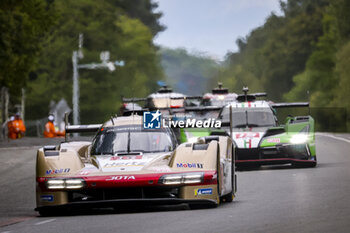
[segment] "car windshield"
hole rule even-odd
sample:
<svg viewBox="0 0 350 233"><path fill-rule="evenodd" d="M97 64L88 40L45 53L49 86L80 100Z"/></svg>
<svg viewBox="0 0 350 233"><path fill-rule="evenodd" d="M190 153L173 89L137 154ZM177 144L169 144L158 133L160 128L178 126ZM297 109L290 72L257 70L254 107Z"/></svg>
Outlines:
<svg viewBox="0 0 350 233"><path fill-rule="evenodd" d="M251 109L245 108L241 108L243 109L233 109L232 114L232 127L235 128L256 127L262 127L275 126L276 123L275 118L271 110L266 108L267 109L261 108L249 108ZM225 108L223 111L222 116L223 122L229 122L229 108Z"/></svg>
<svg viewBox="0 0 350 233"><path fill-rule="evenodd" d="M141 127L137 127L131 126L127 127L115 127L103 128L97 135L94 139L92 144L91 155L104 155L109 154L114 155L118 153L128 153L139 152L146 153L157 152L172 151L174 148L174 142L171 135L168 131L156 130L158 131L148 130L142 130Z"/></svg>
<svg viewBox="0 0 350 233"><path fill-rule="evenodd" d="M204 111L194 111L189 113L194 117L192 118L194 118L198 120L198 119L203 120L214 118L216 119L218 117L220 110L206 110Z"/></svg>

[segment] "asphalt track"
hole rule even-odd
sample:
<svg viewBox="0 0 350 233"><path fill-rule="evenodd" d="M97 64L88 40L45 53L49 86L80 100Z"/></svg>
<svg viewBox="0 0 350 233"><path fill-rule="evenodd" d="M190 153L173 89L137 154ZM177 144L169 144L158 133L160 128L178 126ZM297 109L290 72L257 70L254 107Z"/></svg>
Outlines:
<svg viewBox="0 0 350 233"><path fill-rule="evenodd" d="M35 146L31 146L30 140L25 141L24 147L19 144L14 146L6 143L0 144L0 169L0 233L21 232L29 233L44 232L82 232L86 233L115 232L150 232L154 233L169 232L302 232L350 232L350 134L317 134L317 150L318 164L317 168L299 169L293 169L288 166L264 167L258 170L243 171L238 173L238 192L233 203L223 204L217 208L208 209L190 210L186 206L164 207L151 207L140 209L126 209L118 211L106 210L98 210L78 213L74 213L69 216L40 217L33 210L35 206L34 196L35 184L34 178L36 149L40 143L36 141Z"/></svg>

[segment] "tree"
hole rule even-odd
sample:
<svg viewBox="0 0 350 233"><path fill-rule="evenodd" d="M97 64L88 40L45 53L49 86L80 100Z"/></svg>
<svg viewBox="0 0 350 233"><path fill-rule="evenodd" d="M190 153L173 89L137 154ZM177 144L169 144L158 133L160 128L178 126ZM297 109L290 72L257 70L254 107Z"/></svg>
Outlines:
<svg viewBox="0 0 350 233"><path fill-rule="evenodd" d="M212 88L212 84L213 85L217 86L210 81L216 76L219 69L219 64L214 60L208 57L203 54L192 54L188 53L186 49L171 49L163 48L160 50L161 62L162 66L166 75L168 84L173 87L178 91L190 95L200 95Z"/></svg>
<svg viewBox="0 0 350 233"><path fill-rule="evenodd" d="M28 79L28 75L35 66L37 62L37 58L42 48L43 39L55 23L56 16L52 10L52 6L49 1L41 0L4 0L0 2L0 86L5 86L9 88L12 101L18 101L17 98L21 96L21 88L25 87Z"/></svg>
<svg viewBox="0 0 350 233"><path fill-rule="evenodd" d="M318 38L322 35L322 18L328 1L322 0L313 1L311 0L289 0L280 2L284 15L278 16L272 13L267 19L264 25L253 30L246 38L237 40L239 51L228 55L225 63L225 67L218 78L232 85L231 89L235 90L240 92L243 85L248 85L252 91L267 91L269 97L275 101L279 101L283 99L284 93L289 92L293 85L293 77L302 72L305 68L306 62L313 51Z"/></svg>
<svg viewBox="0 0 350 233"><path fill-rule="evenodd" d="M105 0L97 2L93 0L77 0L73 1L64 0L55 2L55 10L60 16L55 29L49 36L45 42L45 49L40 58L40 64L29 84L28 97L29 108L28 116L34 119L41 118L47 114L49 102L52 99L57 101L63 97L69 101L72 99L72 51L77 49L78 43L78 33L84 33L83 59L78 62L84 64L95 62L99 62L99 53L106 50L110 51L112 61L119 60L124 60L126 65L122 67L117 67L116 71L110 73L106 70L79 70L80 78L80 106L82 123L97 122L103 121L113 113L117 112L121 103L121 96L146 95L155 89L157 80L162 79L163 75L160 68L155 46L152 41L154 35L148 27L136 18L130 18L121 5L115 1Z"/></svg>

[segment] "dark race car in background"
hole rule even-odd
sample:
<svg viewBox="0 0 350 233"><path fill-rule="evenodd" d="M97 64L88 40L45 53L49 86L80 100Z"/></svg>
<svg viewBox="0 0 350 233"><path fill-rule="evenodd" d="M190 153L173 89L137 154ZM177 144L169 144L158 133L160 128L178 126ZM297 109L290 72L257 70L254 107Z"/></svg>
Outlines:
<svg viewBox="0 0 350 233"><path fill-rule="evenodd" d="M229 103L236 102L237 93L230 93L228 89L223 87L222 83L218 83L218 87L214 88L211 93L207 93L203 95L201 105L204 106L211 106L222 107Z"/></svg>

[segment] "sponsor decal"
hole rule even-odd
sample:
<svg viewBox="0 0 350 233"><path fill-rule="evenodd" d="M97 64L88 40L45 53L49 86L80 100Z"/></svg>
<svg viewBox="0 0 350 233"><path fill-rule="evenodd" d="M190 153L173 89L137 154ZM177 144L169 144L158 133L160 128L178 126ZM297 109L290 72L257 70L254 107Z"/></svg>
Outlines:
<svg viewBox="0 0 350 233"><path fill-rule="evenodd" d="M204 120L199 120L192 118L182 119L178 117L176 117L171 120L161 119L161 114L158 109L157 111L149 112L144 112L143 117L143 128L146 129L160 129L161 127L168 128L221 128L221 121L214 119L216 118L211 118Z"/></svg>
<svg viewBox="0 0 350 233"><path fill-rule="evenodd" d="M253 133L255 132L248 132L244 133L237 133L236 135L236 139L251 138L259 138L260 136L259 132Z"/></svg>
<svg viewBox="0 0 350 233"><path fill-rule="evenodd" d="M144 112L143 115L143 128L146 129L160 129L161 127L161 114L158 109L157 111L148 112Z"/></svg>
<svg viewBox="0 0 350 233"><path fill-rule="evenodd" d="M156 172L167 172L171 171L169 167L165 166L160 166L158 167L151 167L148 169Z"/></svg>
<svg viewBox="0 0 350 233"><path fill-rule="evenodd" d="M41 195L40 197L40 201L45 202L53 202L54 200L54 199L53 195Z"/></svg>
<svg viewBox="0 0 350 233"><path fill-rule="evenodd" d="M180 168L203 168L203 164L199 163L177 163L177 167Z"/></svg>
<svg viewBox="0 0 350 233"><path fill-rule="evenodd" d="M195 189L194 192L195 196L206 195L211 195L213 194L212 189L213 188L206 188L204 189Z"/></svg>
<svg viewBox="0 0 350 233"><path fill-rule="evenodd" d="M135 177L133 176L113 176L110 178L105 180L107 181L111 181L115 180L113 181L126 180L135 180Z"/></svg>
<svg viewBox="0 0 350 233"><path fill-rule="evenodd" d="M250 139L246 139L248 140L244 140L244 148L251 148L252 146L252 140Z"/></svg>
<svg viewBox="0 0 350 233"><path fill-rule="evenodd" d="M143 157L142 155L138 155L136 156L115 156L110 158L110 160L131 160L138 159L142 159Z"/></svg>
<svg viewBox="0 0 350 233"><path fill-rule="evenodd" d="M70 171L70 168L60 168L62 169L57 169L53 170L49 169L51 170L46 170L46 175L56 174L67 173Z"/></svg>
<svg viewBox="0 0 350 233"><path fill-rule="evenodd" d="M106 163L104 166L104 168L108 168L124 166L144 166L146 163L146 161L133 161L123 162L117 161L119 162Z"/></svg>
<svg viewBox="0 0 350 233"><path fill-rule="evenodd" d="M268 137L267 142L272 143L280 143L280 138L269 138Z"/></svg>
<svg viewBox="0 0 350 233"><path fill-rule="evenodd" d="M243 108L247 108L256 107L256 104L253 105L252 102L243 102L239 104L236 104L236 107Z"/></svg>
<svg viewBox="0 0 350 233"><path fill-rule="evenodd" d="M82 171L78 174L83 175L88 175L89 173L89 171Z"/></svg>
<svg viewBox="0 0 350 233"><path fill-rule="evenodd" d="M252 107L251 102L244 102L242 103L241 104L242 109L243 108L247 108L248 106L248 108Z"/></svg>

